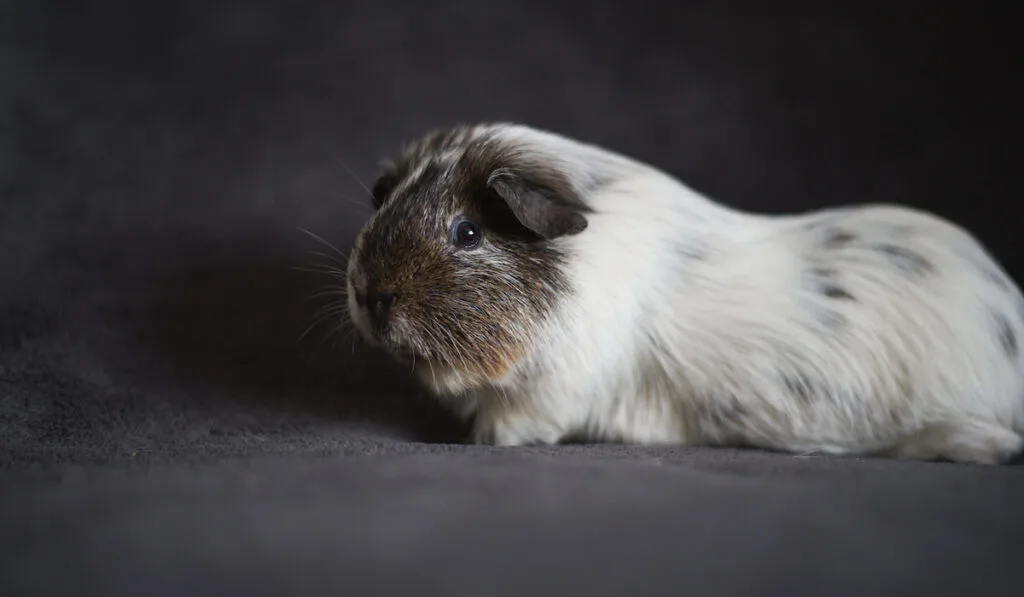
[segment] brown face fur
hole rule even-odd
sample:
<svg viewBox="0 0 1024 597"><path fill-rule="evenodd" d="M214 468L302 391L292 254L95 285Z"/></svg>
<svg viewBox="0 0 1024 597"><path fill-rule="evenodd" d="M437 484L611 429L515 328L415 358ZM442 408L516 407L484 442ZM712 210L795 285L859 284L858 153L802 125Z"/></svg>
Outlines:
<svg viewBox="0 0 1024 597"><path fill-rule="evenodd" d="M410 357L428 367L442 366L457 372L464 379L482 383L498 379L528 352L532 332L571 290L561 270L567 258L560 246L561 238L585 230L587 208L579 200L567 179L544 163L543 156L490 134L476 135L470 127L460 127L430 134L406 148L395 164L383 171L372 191L377 212L360 233L350 261L349 280L363 312L365 295L383 292L398 295L381 327L360 330L396 356ZM458 223L469 220L481 233L478 245L465 249L456 242Z"/></svg>

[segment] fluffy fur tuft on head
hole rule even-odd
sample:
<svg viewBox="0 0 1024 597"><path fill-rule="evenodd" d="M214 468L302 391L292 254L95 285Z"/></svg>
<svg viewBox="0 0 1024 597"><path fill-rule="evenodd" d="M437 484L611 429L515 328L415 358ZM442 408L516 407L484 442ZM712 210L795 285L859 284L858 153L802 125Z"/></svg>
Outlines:
<svg viewBox="0 0 1024 597"><path fill-rule="evenodd" d="M522 125L490 124L437 130L406 146L396 160L385 165L372 190L375 212L358 236L348 266L348 298L351 317L363 337L401 359L412 359L419 379L463 415L475 415L474 441L505 445L556 443L572 435L595 441L753 446L777 450L996 463L1015 455L1024 445L1024 360L1017 342L1024 330L1024 297L993 259L966 231L932 214L900 206L870 205L775 217L740 212L710 200L662 171L599 147Z"/></svg>

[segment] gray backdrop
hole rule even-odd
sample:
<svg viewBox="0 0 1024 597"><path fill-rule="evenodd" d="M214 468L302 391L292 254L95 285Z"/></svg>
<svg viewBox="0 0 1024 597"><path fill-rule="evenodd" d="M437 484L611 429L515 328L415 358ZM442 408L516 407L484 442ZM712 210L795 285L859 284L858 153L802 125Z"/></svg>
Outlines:
<svg viewBox="0 0 1024 597"><path fill-rule="evenodd" d="M1020 62L1010 5L975 2L955 10L924 2L496 2L190 1L172 2L0 0L0 595L155 595L250 594L589 595L1019 595L1024 541L1024 469L782 456L743 451L593 446L500 450L457 445L464 434L396 369L322 325L300 337L324 303L308 299L326 279L297 271L321 246L298 228L319 234L343 251L368 213L366 196L346 166L369 185L378 159L432 126L481 120L516 120L596 142L656 164L731 206L776 213L865 201L902 202L935 210L976 232L1019 280L1021 269L1014 204L1021 197L1017 78Z"/></svg>

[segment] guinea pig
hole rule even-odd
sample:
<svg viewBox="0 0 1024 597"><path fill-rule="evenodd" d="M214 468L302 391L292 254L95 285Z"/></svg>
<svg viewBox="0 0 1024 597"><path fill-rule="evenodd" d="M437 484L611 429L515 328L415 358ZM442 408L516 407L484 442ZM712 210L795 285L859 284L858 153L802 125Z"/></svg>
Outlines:
<svg viewBox="0 0 1024 597"><path fill-rule="evenodd" d="M371 192L375 211L355 239L347 271L347 308L361 338L407 364L435 398L472 423L472 442L504 446L559 443L571 437L585 441L751 448L777 452L999 464L1020 453L1024 444L1024 370L1019 342L1024 326L1022 292L979 241L962 228L931 213L899 205L869 204L782 215L749 213L722 205L655 167L597 146L518 123L492 123L436 130L407 145L394 161L384 164Z"/></svg>

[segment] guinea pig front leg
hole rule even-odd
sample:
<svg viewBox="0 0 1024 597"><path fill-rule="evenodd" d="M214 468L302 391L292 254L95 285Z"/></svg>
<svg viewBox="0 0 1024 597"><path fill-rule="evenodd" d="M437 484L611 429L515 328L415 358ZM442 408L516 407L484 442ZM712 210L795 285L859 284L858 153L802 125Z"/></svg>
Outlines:
<svg viewBox="0 0 1024 597"><path fill-rule="evenodd" d="M558 443L566 434L565 429L547 416L527 407L499 403L495 400L506 400L503 398L489 397L480 407L476 414L470 440L472 444L508 447L527 445L552 445Z"/></svg>
<svg viewBox="0 0 1024 597"><path fill-rule="evenodd" d="M1019 433L996 422L969 419L943 424L933 425L904 440L888 451L886 455L902 459L931 460L939 459L957 462L984 464L1001 464L1013 458L1024 450L1024 440Z"/></svg>

